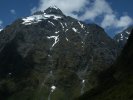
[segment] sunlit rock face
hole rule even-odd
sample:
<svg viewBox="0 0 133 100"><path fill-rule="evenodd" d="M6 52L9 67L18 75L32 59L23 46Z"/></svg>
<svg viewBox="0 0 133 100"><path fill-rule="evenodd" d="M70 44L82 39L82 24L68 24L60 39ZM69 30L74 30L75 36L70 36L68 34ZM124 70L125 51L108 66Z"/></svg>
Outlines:
<svg viewBox="0 0 133 100"><path fill-rule="evenodd" d="M97 25L93 24L86 24L68 16L65 16L59 9L54 7L50 7L43 12L37 12L31 16L16 20L12 25L6 27L0 34L0 97L3 100L7 99L10 100L67 100L71 100L79 96L88 90L96 86L97 86L97 77L100 72L110 66L116 58L118 49L117 43L109 37L102 28Z"/></svg>

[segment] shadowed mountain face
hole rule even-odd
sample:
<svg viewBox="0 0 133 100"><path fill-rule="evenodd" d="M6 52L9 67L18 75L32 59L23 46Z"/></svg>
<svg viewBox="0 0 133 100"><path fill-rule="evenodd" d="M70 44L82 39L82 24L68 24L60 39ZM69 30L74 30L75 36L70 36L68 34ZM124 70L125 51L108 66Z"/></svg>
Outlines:
<svg viewBox="0 0 133 100"><path fill-rule="evenodd" d="M110 68L103 72L99 75L99 86L95 87L97 88L90 90L92 91L87 92L81 97L77 100L132 100L133 98L133 60L132 62L133 56L133 29L132 31L123 50L122 50L121 54L111 68Z"/></svg>
<svg viewBox="0 0 133 100"><path fill-rule="evenodd" d="M117 43L109 37L107 35L103 29L97 25L93 24L86 24L68 16L65 16L57 7L51 7L43 12L37 12L33 15L28 17L16 20L15 22L0 32L0 97L3 100L9 99L7 100L71 100L79 96L85 92L97 86L98 84L97 78L100 72L108 68L114 61L117 55L118 49Z"/></svg>

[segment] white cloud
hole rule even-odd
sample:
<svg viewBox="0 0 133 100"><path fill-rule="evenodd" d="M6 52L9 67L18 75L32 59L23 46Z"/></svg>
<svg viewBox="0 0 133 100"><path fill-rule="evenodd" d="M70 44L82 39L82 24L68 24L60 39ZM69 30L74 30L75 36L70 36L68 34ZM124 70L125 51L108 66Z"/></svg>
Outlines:
<svg viewBox="0 0 133 100"><path fill-rule="evenodd" d="M51 6L54 6L55 5L63 11L63 13L65 13L67 15L74 16L72 17L76 16L72 13L75 11L76 12L82 11L86 6L89 2L89 0L40 0L39 7L34 7L32 10L31 9L32 13L39 10L43 10L42 11Z"/></svg>
<svg viewBox="0 0 133 100"><path fill-rule="evenodd" d="M16 14L16 13L15 9L11 9L10 12L12 14Z"/></svg>
<svg viewBox="0 0 133 100"><path fill-rule="evenodd" d="M94 21L98 18L100 17L102 18L100 23L103 28L123 28L127 27L133 23L133 19L127 15L124 15L119 17L115 14L118 13L114 11L110 5L106 0L40 0L39 7L35 7L31 10L32 12L32 13L36 11L41 10L43 11L44 10L50 6L56 5L59 8L67 15L68 15L83 21L87 20ZM76 12L79 13L79 11L81 15L76 14L72 12Z"/></svg>
<svg viewBox="0 0 133 100"><path fill-rule="evenodd" d="M82 20L96 20L94 19L101 15L105 14L109 14L113 12L109 4L104 0L94 0L94 2L93 2L88 6L90 7L86 7L86 11L85 12L80 18Z"/></svg>
<svg viewBox="0 0 133 100"><path fill-rule="evenodd" d="M107 28L111 28L109 27L114 28L118 28L125 29L126 28L133 23L133 19L126 15L119 17L121 18L116 18L118 17L114 14L109 14L105 15L103 20L101 24L102 27Z"/></svg>
<svg viewBox="0 0 133 100"><path fill-rule="evenodd" d="M116 23L116 19L117 20L115 15L111 14L106 14L108 15L105 15L103 20L101 24L103 28L104 26L104 28L109 27L117 24L114 23Z"/></svg>
<svg viewBox="0 0 133 100"><path fill-rule="evenodd" d="M124 16L120 17L120 18L117 23L117 27L125 27L131 25L133 23L133 19L130 17L126 15L127 16Z"/></svg>

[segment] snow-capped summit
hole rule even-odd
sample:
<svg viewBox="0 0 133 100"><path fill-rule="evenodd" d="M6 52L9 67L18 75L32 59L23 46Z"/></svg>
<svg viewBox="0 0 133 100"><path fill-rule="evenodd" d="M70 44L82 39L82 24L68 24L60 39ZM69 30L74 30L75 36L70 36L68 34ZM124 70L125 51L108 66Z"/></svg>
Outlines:
<svg viewBox="0 0 133 100"><path fill-rule="evenodd" d="M35 15L41 15L45 13L42 11L38 11L32 14Z"/></svg>
<svg viewBox="0 0 133 100"><path fill-rule="evenodd" d="M47 13L54 14L55 14L55 11L57 13L58 11L58 13L62 15L63 14L61 10L56 6L50 6L50 7L43 11L38 11L33 13L33 15L41 15L45 13L46 13L49 14ZM53 12L54 11L54 13L49 13L52 12ZM59 13L59 12L60 12L61 13Z"/></svg>
<svg viewBox="0 0 133 100"><path fill-rule="evenodd" d="M63 16L64 15L62 11L57 7L55 6L51 6L45 10L44 13L49 14L51 14Z"/></svg>
<svg viewBox="0 0 133 100"><path fill-rule="evenodd" d="M22 24L27 25L29 25L37 23L43 20L45 20L51 18L55 20L57 20L63 17L64 16L65 16L60 9L55 6L52 6L48 8L43 12L44 11L38 11L33 14L34 15L21 19L23 20Z"/></svg>
<svg viewBox="0 0 133 100"><path fill-rule="evenodd" d="M55 5L49 7L52 8L53 8L58 10L59 8Z"/></svg>
<svg viewBox="0 0 133 100"><path fill-rule="evenodd" d="M51 18L55 19L53 20L57 20L63 17L61 16L57 16L52 14L48 14L44 13L45 14L38 15L34 15L21 19L23 20L22 24L27 25L29 25L40 22L40 21L45 20Z"/></svg>

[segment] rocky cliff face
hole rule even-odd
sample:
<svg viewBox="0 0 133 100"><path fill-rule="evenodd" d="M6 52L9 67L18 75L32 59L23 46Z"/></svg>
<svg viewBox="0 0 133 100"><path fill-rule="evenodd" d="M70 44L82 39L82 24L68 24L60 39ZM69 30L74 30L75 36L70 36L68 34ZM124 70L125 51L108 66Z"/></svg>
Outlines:
<svg viewBox="0 0 133 100"><path fill-rule="evenodd" d="M105 70L112 64L115 59L117 55L118 46L117 46L116 42L109 37L102 28L97 25L93 24L86 24L68 16L65 16L61 11L61 10L55 7L51 7L42 12L37 12L31 16L17 20L12 24L0 32L0 98L4 99L13 100L71 100L79 96L85 92L85 91L89 90L97 85L97 77L101 71Z"/></svg>

